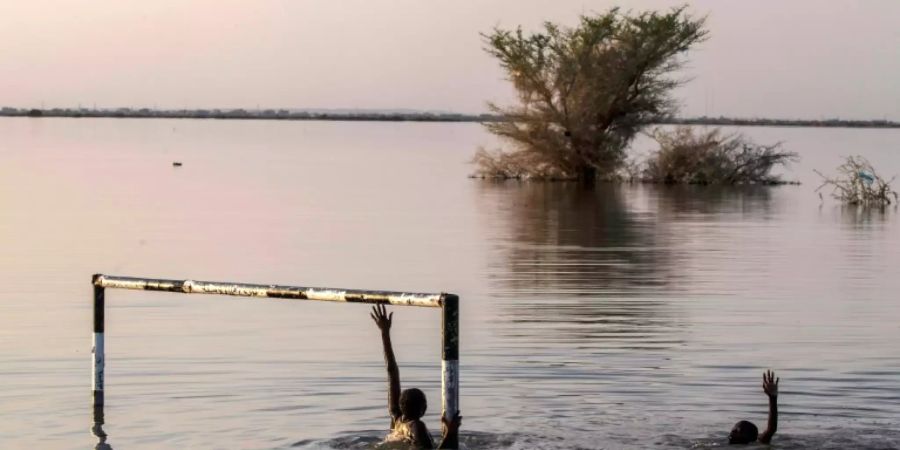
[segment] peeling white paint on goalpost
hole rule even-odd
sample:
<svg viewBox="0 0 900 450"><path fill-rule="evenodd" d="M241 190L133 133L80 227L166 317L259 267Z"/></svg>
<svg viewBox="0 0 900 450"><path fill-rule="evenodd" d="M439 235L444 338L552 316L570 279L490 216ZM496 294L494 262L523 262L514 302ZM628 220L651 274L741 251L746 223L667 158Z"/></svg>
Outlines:
<svg viewBox="0 0 900 450"><path fill-rule="evenodd" d="M447 294L444 298L442 310L442 408L444 416L451 420L459 411L459 299L456 295Z"/></svg>
<svg viewBox="0 0 900 450"><path fill-rule="evenodd" d="M93 290L94 294L93 309L93 337L92 358L93 364L92 387L92 392L93 402L95 406L104 404L105 366L105 295L104 288L94 283ZM93 281L96 282L98 276L94 275Z"/></svg>
<svg viewBox="0 0 900 450"><path fill-rule="evenodd" d="M324 301L363 303L381 303L401 306L442 307L445 297L450 294L438 294L359 290L310 287L302 287L240 283L186 280L172 280L95 275L94 285L106 288L158 291L255 297Z"/></svg>
<svg viewBox="0 0 900 450"><path fill-rule="evenodd" d="M453 360L449 361L445 360L442 363L442 409L448 418L453 417L456 413L460 411L459 406L459 360Z"/></svg>
<svg viewBox="0 0 900 450"><path fill-rule="evenodd" d="M95 409L104 405L105 371L105 288L157 291L190 294L210 294L265 298L396 305L441 308L442 346L442 407L444 416L451 418L459 412L459 297L453 294L441 293L437 294L306 287L186 280L172 280L114 276L95 274L92 279L94 298L93 369L92 384Z"/></svg>
<svg viewBox="0 0 900 450"><path fill-rule="evenodd" d="M93 335L93 347L92 351L94 364L94 369L92 379L92 386L96 397L98 392L102 394L104 384L104 375L105 363L104 365L105 352L104 333L99 333L95 332Z"/></svg>

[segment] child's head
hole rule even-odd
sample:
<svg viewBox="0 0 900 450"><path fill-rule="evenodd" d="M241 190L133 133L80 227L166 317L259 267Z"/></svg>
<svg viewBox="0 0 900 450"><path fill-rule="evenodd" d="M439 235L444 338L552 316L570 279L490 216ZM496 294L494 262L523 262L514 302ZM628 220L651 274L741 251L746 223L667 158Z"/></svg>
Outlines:
<svg viewBox="0 0 900 450"><path fill-rule="evenodd" d="M401 413L406 420L418 420L424 415L427 409L427 401L424 393L421 390L414 388L404 390L401 394L399 401Z"/></svg>
<svg viewBox="0 0 900 450"><path fill-rule="evenodd" d="M740 421L734 425L729 435L729 444L745 444L755 442L758 437L758 429L754 424L748 421Z"/></svg>

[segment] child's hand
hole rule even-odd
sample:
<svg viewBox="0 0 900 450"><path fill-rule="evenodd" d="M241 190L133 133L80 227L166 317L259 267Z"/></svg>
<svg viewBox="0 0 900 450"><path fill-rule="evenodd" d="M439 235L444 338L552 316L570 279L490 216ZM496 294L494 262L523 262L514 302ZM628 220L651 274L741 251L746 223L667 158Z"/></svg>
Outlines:
<svg viewBox="0 0 900 450"><path fill-rule="evenodd" d="M766 394L770 397L778 397L778 386L780 379L775 378L774 374L771 370L767 370L763 375L763 389Z"/></svg>
<svg viewBox="0 0 900 450"><path fill-rule="evenodd" d="M372 307L372 312L370 315L375 322L378 327L384 332L389 331L392 321L392 317L393 313L388 314L384 305L376 305Z"/></svg>
<svg viewBox="0 0 900 450"><path fill-rule="evenodd" d="M441 420L442 424L442 436L445 437L457 433L461 425L462 417L458 411L452 420L448 420L446 416L442 416Z"/></svg>

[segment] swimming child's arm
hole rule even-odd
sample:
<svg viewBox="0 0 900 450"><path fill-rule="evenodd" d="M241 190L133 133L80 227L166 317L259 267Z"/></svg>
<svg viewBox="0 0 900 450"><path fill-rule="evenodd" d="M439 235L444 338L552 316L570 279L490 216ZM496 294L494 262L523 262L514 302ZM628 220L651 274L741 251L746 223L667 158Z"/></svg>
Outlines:
<svg viewBox="0 0 900 450"><path fill-rule="evenodd" d="M759 442L768 444L776 432L777 428L777 405L778 387L780 379L775 377L773 372L770 370L763 373L763 389L769 399L769 411L767 429L759 438Z"/></svg>
<svg viewBox="0 0 900 450"><path fill-rule="evenodd" d="M441 419L442 425L442 440L437 449L459 449L458 440L458 431L461 425L462 418L459 412L457 412L453 419L449 420L443 415Z"/></svg>
<svg viewBox="0 0 900 450"><path fill-rule="evenodd" d="M393 313L388 314L384 305L375 305L372 309L371 317L381 331L385 362L388 375L389 388L388 391L388 406L392 421L392 428L395 421L400 419L401 413L399 404L400 390L400 386L399 369L393 352L390 334Z"/></svg>

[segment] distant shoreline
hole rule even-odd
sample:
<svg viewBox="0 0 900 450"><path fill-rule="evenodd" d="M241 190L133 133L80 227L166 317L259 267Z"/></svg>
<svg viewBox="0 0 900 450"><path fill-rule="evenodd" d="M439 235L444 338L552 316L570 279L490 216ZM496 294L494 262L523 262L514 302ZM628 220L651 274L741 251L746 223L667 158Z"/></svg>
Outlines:
<svg viewBox="0 0 900 450"><path fill-rule="evenodd" d="M419 112L366 111L360 112L331 112L286 110L204 109L167 110L119 108L115 109L75 109L67 108L35 109L5 108L0 109L0 117L29 117L33 118L54 117L77 118L127 118L150 119L205 119L228 120L359 121L396 122L491 122L503 120L502 116L487 114L474 115L470 114ZM695 117L693 118L670 118L654 121L653 124L664 125L762 126L779 127L869 128L884 128L895 129L900 128L900 122L885 120L859 120L825 119L821 120L711 117Z"/></svg>

